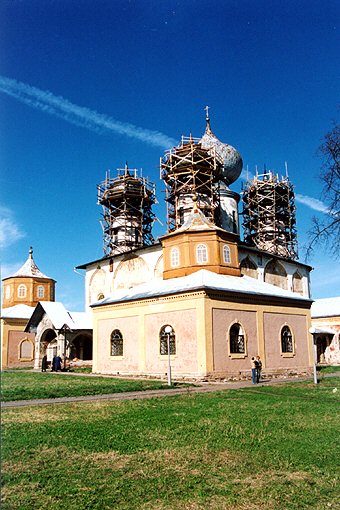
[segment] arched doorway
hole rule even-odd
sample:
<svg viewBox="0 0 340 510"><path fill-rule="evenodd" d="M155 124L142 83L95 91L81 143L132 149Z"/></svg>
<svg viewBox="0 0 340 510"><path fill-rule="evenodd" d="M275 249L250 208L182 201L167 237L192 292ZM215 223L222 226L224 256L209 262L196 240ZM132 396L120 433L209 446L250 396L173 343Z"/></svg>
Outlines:
<svg viewBox="0 0 340 510"><path fill-rule="evenodd" d="M72 359L76 358L84 361L88 361L92 360L92 339L90 335L82 334L77 335L72 342L70 357Z"/></svg>
<svg viewBox="0 0 340 510"><path fill-rule="evenodd" d="M41 354L43 355L47 354L47 361L50 362L52 361L53 357L57 355L58 353L57 335L55 331L52 329L48 329L42 334L41 341Z"/></svg>
<svg viewBox="0 0 340 510"><path fill-rule="evenodd" d="M317 337L317 363L325 363L325 351L329 344L328 340L326 336L321 336Z"/></svg>

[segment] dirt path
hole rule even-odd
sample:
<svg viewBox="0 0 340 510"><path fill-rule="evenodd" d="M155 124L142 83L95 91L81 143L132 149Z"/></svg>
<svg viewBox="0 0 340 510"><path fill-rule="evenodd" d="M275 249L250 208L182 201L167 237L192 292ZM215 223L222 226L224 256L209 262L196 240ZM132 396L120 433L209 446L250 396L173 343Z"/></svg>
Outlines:
<svg viewBox="0 0 340 510"><path fill-rule="evenodd" d="M254 388L250 381L238 381L234 382L201 383L197 386L190 386L183 388L178 388L159 390L152 390L129 392L123 392L108 394L92 395L69 397L64 397L49 399L22 400L18 401L2 402L1 409L10 408L32 406L70 403L75 402L86 402L110 400L123 400L144 399L169 396L183 395L187 395L195 393L202 393L220 391L233 390L250 387ZM281 378L264 381L256 386L256 388L275 385L288 382L295 382L311 380L311 377L298 377L294 378ZM338 376L339 372L334 374L327 374L327 376Z"/></svg>

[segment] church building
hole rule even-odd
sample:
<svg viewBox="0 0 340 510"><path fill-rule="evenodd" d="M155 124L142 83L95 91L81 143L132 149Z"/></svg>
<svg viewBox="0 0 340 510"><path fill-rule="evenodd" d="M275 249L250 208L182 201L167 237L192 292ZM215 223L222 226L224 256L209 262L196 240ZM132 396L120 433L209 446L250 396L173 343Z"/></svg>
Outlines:
<svg viewBox="0 0 340 510"><path fill-rule="evenodd" d="M86 305L93 313L93 372L103 374L142 375L163 377L171 371L173 378L239 378L249 376L252 356L260 355L266 374L293 374L310 372L313 363L312 342L310 332L310 267L298 262L294 196L293 188L287 177L281 178L271 172L265 172L246 183L242 199L244 240L240 240L239 195L228 187L240 176L243 163L239 152L231 146L220 141L212 132L207 112L205 134L199 139L182 137L180 144L166 152L160 163L161 177L166 187L167 233L155 242L150 231L155 218L151 210L155 199L154 186L137 172L126 167L113 178L108 174L98 188L98 202L103 208L104 257L77 267L86 271L85 283Z"/></svg>

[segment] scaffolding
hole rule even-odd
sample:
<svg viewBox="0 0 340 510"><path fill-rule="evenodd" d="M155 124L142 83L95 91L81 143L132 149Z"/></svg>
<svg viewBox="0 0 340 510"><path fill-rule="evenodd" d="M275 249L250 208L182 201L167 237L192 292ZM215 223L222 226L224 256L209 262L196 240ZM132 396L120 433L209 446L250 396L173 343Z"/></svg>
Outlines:
<svg viewBox="0 0 340 510"><path fill-rule="evenodd" d="M207 149L202 147L199 139L191 137L183 137L179 146L168 150L160 161L161 177L164 181L166 185L167 221L169 232L174 231L182 225L192 210L193 204L193 199L197 199L197 205L203 213L210 221L214 221L216 208L218 207L218 178L221 173L222 168L222 164L217 155L214 147Z"/></svg>
<svg viewBox="0 0 340 510"><path fill-rule="evenodd" d="M243 193L243 219L244 239L247 244L254 246L261 250L290 259L297 259L298 256L294 192L292 185L287 177L283 177L279 181L279 177L271 172L258 175L252 180L246 183Z"/></svg>
<svg viewBox="0 0 340 510"><path fill-rule="evenodd" d="M98 198L97 203L101 205L103 209L101 223L103 231L103 248L105 255L112 255L128 251L152 244L154 241L152 234L152 227L155 220L155 216L152 212L152 206L156 202L155 193L155 185L146 178L139 176L137 169L128 169L127 164L124 169L117 169L117 177L111 178L110 171L106 171L106 178L97 186Z"/></svg>

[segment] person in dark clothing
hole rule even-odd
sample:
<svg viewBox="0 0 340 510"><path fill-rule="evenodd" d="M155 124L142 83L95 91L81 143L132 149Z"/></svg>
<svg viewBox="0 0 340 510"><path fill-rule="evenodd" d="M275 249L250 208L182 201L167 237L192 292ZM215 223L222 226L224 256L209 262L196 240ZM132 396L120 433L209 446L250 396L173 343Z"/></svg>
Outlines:
<svg viewBox="0 0 340 510"><path fill-rule="evenodd" d="M55 357L55 362L54 369L57 373L57 371L61 371L61 366L62 360L60 356L59 355Z"/></svg>
<svg viewBox="0 0 340 510"><path fill-rule="evenodd" d="M44 355L42 359L41 366L41 370L42 372L46 372L47 366L48 366L47 359L47 355Z"/></svg>
<svg viewBox="0 0 340 510"><path fill-rule="evenodd" d="M257 362L256 373L257 371L257 383L259 383L261 378L262 364L260 357L261 356L257 356L256 360Z"/></svg>

